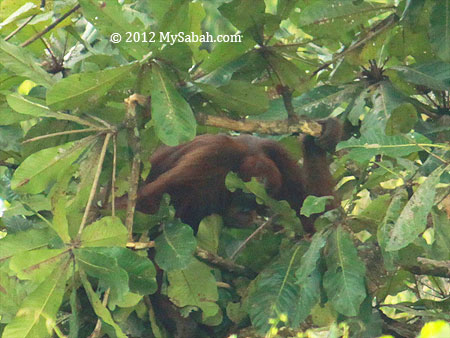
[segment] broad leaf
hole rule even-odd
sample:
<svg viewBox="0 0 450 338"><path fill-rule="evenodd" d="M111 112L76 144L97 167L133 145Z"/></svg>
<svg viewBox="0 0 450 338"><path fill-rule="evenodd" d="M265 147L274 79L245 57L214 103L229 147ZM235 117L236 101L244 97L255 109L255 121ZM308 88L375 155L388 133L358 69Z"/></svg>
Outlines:
<svg viewBox="0 0 450 338"><path fill-rule="evenodd" d="M338 227L331 235L329 239L327 257L326 256L327 269L323 281L325 290L332 305L335 310L340 313L347 316L354 316L358 315L360 305L366 296L366 292L364 279L365 273L365 267L359 258L350 236L342 227Z"/></svg>
<svg viewBox="0 0 450 338"><path fill-rule="evenodd" d="M12 271L14 271L18 278L25 280L31 280L37 283L40 283L50 275L61 262L62 260L66 260L69 256L69 251L65 249L55 249L41 248L35 250L27 251L19 253L13 256L10 262L9 266Z"/></svg>
<svg viewBox="0 0 450 338"><path fill-rule="evenodd" d="M56 235L53 231L48 228L42 229L33 229L26 231L15 233L9 234L5 237L0 240L0 260L7 258L20 253L41 248L47 247Z"/></svg>
<svg viewBox="0 0 450 338"><path fill-rule="evenodd" d="M418 64L412 66L397 66L392 68L397 71L404 80L412 83L417 85L424 86L431 89L444 91L450 89L450 63L447 63L439 61L434 61L426 63Z"/></svg>
<svg viewBox="0 0 450 338"><path fill-rule="evenodd" d="M163 69L156 65L152 65L153 77L152 98L151 102L152 108L152 119L155 125L156 133L160 140L167 145L174 146L189 141L195 137L196 133L196 121L194 115L190 106L180 94L175 87L172 82L164 73Z"/></svg>
<svg viewBox="0 0 450 338"><path fill-rule="evenodd" d="M155 241L156 253L155 259L158 265L164 270L169 272L186 268L190 264L192 263L193 257L197 242L193 234L192 228L176 219L172 221L168 222L163 225L163 233L157 237Z"/></svg>
<svg viewBox="0 0 450 338"><path fill-rule="evenodd" d="M197 260L193 260L185 269L174 271L168 273L169 284L168 291L168 295L172 302L179 307L191 306L195 306L202 310L204 318L211 317L217 314L219 310L219 306L215 303L219 297L215 278L211 272L211 269L205 264Z"/></svg>
<svg viewBox="0 0 450 338"><path fill-rule="evenodd" d="M53 78L35 62L31 54L25 49L6 42L2 39L0 42L0 64L14 73L32 80L32 81L45 87L50 87L54 82Z"/></svg>
<svg viewBox="0 0 450 338"><path fill-rule="evenodd" d="M219 246L219 241L221 229L223 228L223 223L222 218L218 215L211 215L206 217L200 222L197 233L197 241L199 247L212 253L217 254Z"/></svg>
<svg viewBox="0 0 450 338"><path fill-rule="evenodd" d="M60 146L41 150L33 154L24 160L14 173L11 183L11 188L21 192L25 192L33 194L37 194L47 188L48 184L56 180L60 174L67 170L80 155L90 143L91 138L86 138L80 141L68 143Z"/></svg>
<svg viewBox="0 0 450 338"><path fill-rule="evenodd" d="M10 151L15 152L20 152L21 147L20 142L23 136L23 130L16 126L0 126L0 147L1 151L5 151L6 152Z"/></svg>
<svg viewBox="0 0 450 338"><path fill-rule="evenodd" d="M321 118L328 117L333 111L339 105L344 101L345 97L354 92L356 87L352 86L338 87L327 85L322 85L324 86L317 87L293 99L292 102L296 114L302 115L306 115L312 118Z"/></svg>
<svg viewBox="0 0 450 338"><path fill-rule="evenodd" d="M259 87L252 84L241 81L230 81L227 85L217 88L210 85L197 83L197 85L202 90L203 95L218 105L219 107L230 110L245 116L247 115L258 114L265 112L269 106L268 96L263 87Z"/></svg>
<svg viewBox="0 0 450 338"><path fill-rule="evenodd" d="M293 328L298 327L301 321L309 315L312 306L315 301L311 302L307 299L317 299L318 293L317 286L320 284L316 278L315 273L311 274L315 287L308 282L304 283L304 290L297 283L295 273L300 266L300 262L302 255L306 249L304 245L296 245L287 253L281 258L273 263L260 273L256 280L248 299L249 305L248 311L253 325L259 332L266 333L270 328L270 319L278 319L280 314L285 314L288 320L287 325Z"/></svg>
<svg viewBox="0 0 450 338"><path fill-rule="evenodd" d="M81 243L82 247L101 247L120 246L124 247L127 243L128 235L127 230L121 221L118 217L107 216L102 218L86 227L83 231L81 235Z"/></svg>
<svg viewBox="0 0 450 338"><path fill-rule="evenodd" d="M82 73L74 74L57 82L48 92L46 99L47 105L56 110L93 107L111 88L111 87L129 75L137 65L136 63L120 67L108 69L92 73Z"/></svg>
<svg viewBox="0 0 450 338"><path fill-rule="evenodd" d="M114 321L108 309L103 305L95 291L93 290L92 286L88 280L86 274L83 272L81 272L80 275L84 288L94 311L98 317L102 319L106 323L112 326L116 334L117 338L127 338L127 335L124 334L121 329Z"/></svg>
<svg viewBox="0 0 450 338"><path fill-rule="evenodd" d="M402 211L391 231L389 240L386 246L386 251L396 251L405 247L416 239L426 228L428 215L434 203L434 199L436 192L436 186L439 182L440 177L445 170L449 170L450 167L442 167L435 170L420 186L415 192Z"/></svg>
<svg viewBox="0 0 450 338"><path fill-rule="evenodd" d="M121 35L121 42L114 45L120 48L123 53L131 55L136 59L140 59L149 52L148 47L149 45L143 42L127 42L127 38L131 36L126 32L138 32L140 33L139 37L142 38L142 34L147 32L140 21L135 19L131 23L130 21L133 17L130 12L126 13L124 10L127 6L115 1L109 2L99 2L95 0L81 0L79 1L86 19L90 21L100 32L106 39L110 39L111 34L115 33ZM147 35L147 42L150 38Z"/></svg>
<svg viewBox="0 0 450 338"><path fill-rule="evenodd" d="M274 214L277 214L277 221L282 225L290 229L301 230L300 221L296 213L285 200L281 201L276 200L269 196L266 191L263 184L259 182L254 178L249 182L242 181L235 172L230 172L226 178L225 184L228 189L233 192L237 189L241 189L244 193L250 193L254 194L258 203L266 205L272 210Z"/></svg>
<svg viewBox="0 0 450 338"><path fill-rule="evenodd" d="M450 0L441 0L439 1L435 1L432 8L430 18L430 28L429 33L431 44L435 52L443 61L450 62Z"/></svg>
<svg viewBox="0 0 450 338"><path fill-rule="evenodd" d="M38 117L45 116L49 116L51 112L49 108L45 104L44 100L27 96L23 96L17 93L12 93L14 94L9 94L6 98L8 103L10 107L19 113L33 116Z"/></svg>
<svg viewBox="0 0 450 338"><path fill-rule="evenodd" d="M395 253L390 252L386 252L386 246L390 239L390 234L399 216L407 201L408 196L406 190L403 189L395 193L386 211L385 216L381 223L379 225L377 232L377 238L384 260L387 269L395 269L393 261L395 257Z"/></svg>
<svg viewBox="0 0 450 338"><path fill-rule="evenodd" d="M403 136L386 136L380 135L378 131L373 131L357 139L352 137L351 139L341 142L337 145L337 150L344 149L350 149L350 154L351 158L361 163L370 160L374 155L383 154L388 156L397 157L405 156L421 150L420 143L428 145L432 142L422 135L415 133L408 134L407 137Z"/></svg>
<svg viewBox="0 0 450 338"><path fill-rule="evenodd" d="M96 251L103 253L109 257L113 257L117 260L118 266L127 272L129 280L129 285L130 291L142 295L152 294L157 290L156 275L156 271L152 261L147 258L148 257L141 256L136 252L125 248L115 247L109 248L100 248Z"/></svg>
<svg viewBox="0 0 450 338"><path fill-rule="evenodd" d="M438 210L436 208L432 210L433 223L435 232L434 234L435 240L432 246L432 254L434 259L445 260L450 260L450 219L445 212Z"/></svg>
<svg viewBox="0 0 450 338"><path fill-rule="evenodd" d="M20 338L51 337L52 329L56 324L57 312L62 302L65 289L65 285L67 274L67 270L70 260L67 258L64 263L61 263L46 280L41 283L36 290L31 293L23 302L19 311L13 321L6 326L2 336L4 338Z"/></svg>
<svg viewBox="0 0 450 338"><path fill-rule="evenodd" d="M319 232L314 235L310 245L308 249L302 257L300 267L295 273L297 280L298 285L302 285L312 273L316 270L318 261L319 261L321 252L326 243L329 233Z"/></svg>
<svg viewBox="0 0 450 338"><path fill-rule="evenodd" d="M348 18L349 20L353 19L353 16L364 15L369 11L377 12L377 7L382 7L373 4L361 1L343 0L320 0L314 2L302 9L298 22L300 26L304 26L312 24L322 24L337 19Z"/></svg>
<svg viewBox="0 0 450 338"><path fill-rule="evenodd" d="M311 195L309 195L305 200L302 205L300 213L305 216L308 217L312 215L313 214L322 213L325 209L326 205L328 201L333 199L333 197L331 196L327 196L319 197Z"/></svg>
<svg viewBox="0 0 450 338"><path fill-rule="evenodd" d="M234 0L220 6L219 9L223 16L227 18L232 24L240 30L244 31L252 26L256 24L261 23L264 18L265 10L265 4L263 0Z"/></svg>
<svg viewBox="0 0 450 338"><path fill-rule="evenodd" d="M1 295L0 310L0 314L5 322L11 322L15 315L19 309L23 301L28 294L34 291L36 287L30 282L24 282L15 277L10 276L5 272L0 271L0 291Z"/></svg>
<svg viewBox="0 0 450 338"><path fill-rule="evenodd" d="M93 248L83 248L74 250L76 262L84 272L88 274L89 276L97 278L101 284L106 288L111 288L110 303L114 305L118 301L122 300L124 295L129 291L129 281L127 272L118 265L116 258L108 256L101 249Z"/></svg>
<svg viewBox="0 0 450 338"><path fill-rule="evenodd" d="M36 212L46 210L46 211L51 210L49 201L47 197L43 195L31 195L29 196L24 196L19 199L21 200L13 200L11 204L5 212L3 213L3 217L22 216L29 216L36 215Z"/></svg>

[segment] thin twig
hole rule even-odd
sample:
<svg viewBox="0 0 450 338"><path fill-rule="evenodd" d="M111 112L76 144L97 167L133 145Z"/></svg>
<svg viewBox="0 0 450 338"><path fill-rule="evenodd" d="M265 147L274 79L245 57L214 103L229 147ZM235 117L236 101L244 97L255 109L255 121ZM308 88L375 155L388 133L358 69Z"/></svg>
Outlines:
<svg viewBox="0 0 450 338"><path fill-rule="evenodd" d="M426 93L424 94L427 99L436 107L434 108L439 108L439 104L435 102L429 94L430 93Z"/></svg>
<svg viewBox="0 0 450 338"><path fill-rule="evenodd" d="M35 14L31 16L24 22L12 32L3 40L8 41L10 39L19 32L27 25L32 21L37 14Z"/></svg>
<svg viewBox="0 0 450 338"><path fill-rule="evenodd" d="M217 267L221 269L221 270L225 270L235 274L247 277L252 279L256 276L252 271L248 269L244 266L237 264L229 259L226 259L201 248L197 247L195 253L196 257L205 262L209 264Z"/></svg>
<svg viewBox="0 0 450 338"><path fill-rule="evenodd" d="M104 160L108 144L111 137L111 133L107 133L105 138L98 163L97 169L95 174L94 179L88 200L83 216L79 229L77 236L77 239L79 239L84 228L86 224L87 220L97 188L100 175L101 174Z"/></svg>
<svg viewBox="0 0 450 338"><path fill-rule="evenodd" d="M114 134L113 139L113 165L112 174L111 191L112 215L114 218L115 214L115 196L116 176L116 172L117 152L117 136L118 135Z"/></svg>
<svg viewBox="0 0 450 338"><path fill-rule="evenodd" d="M37 40L42 36L51 30L69 16L75 12L82 7L78 3L77 5L63 15L59 18L57 19L43 30L32 37L20 45L21 47L25 47Z"/></svg>
<svg viewBox="0 0 450 338"><path fill-rule="evenodd" d="M230 259L234 261L236 257L244 248L248 243L251 240L273 221L274 216L271 216L269 219L262 224L249 236L244 240L231 256Z"/></svg>
<svg viewBox="0 0 450 338"><path fill-rule="evenodd" d="M137 194L140 172L140 166L141 162L140 153L141 149L139 131L137 126L136 109L136 105L140 100L139 95L134 94L125 100L127 108L125 123L127 130L128 143L133 153L133 157L131 169L131 174L129 180L130 187L129 189L126 212L125 225L128 231L129 242L133 242L133 222L137 199Z"/></svg>
<svg viewBox="0 0 450 338"><path fill-rule="evenodd" d="M28 139L22 142L22 144L24 144L52 137L81 133L88 132L98 132L107 131L108 129L88 128L90 129L73 130L61 132L57 132L55 133L38 136L30 139Z"/></svg>
<svg viewBox="0 0 450 338"><path fill-rule="evenodd" d="M86 113L85 115L94 120L100 123L106 127L111 129L112 128L111 124L108 123L108 122L93 115L89 114Z"/></svg>

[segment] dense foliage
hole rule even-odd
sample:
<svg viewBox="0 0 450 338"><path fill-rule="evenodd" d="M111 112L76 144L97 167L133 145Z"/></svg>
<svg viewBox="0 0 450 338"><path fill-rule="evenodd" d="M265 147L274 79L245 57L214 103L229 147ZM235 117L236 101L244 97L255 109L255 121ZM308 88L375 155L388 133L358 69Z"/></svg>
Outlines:
<svg viewBox="0 0 450 338"><path fill-rule="evenodd" d="M415 337L425 323L434 320L450 321L450 172L450 0L224 0L80 1L2 0L0 6L0 193L6 207L0 223L0 331L5 338L61 336L164 337L168 335L150 296L157 291L168 295L182 316L189 317L199 325L198 330L210 336L295 336L301 332L312 337L324 331L331 337L375 337L390 333L402 337ZM226 186L252 194L270 210L261 230L246 240L256 229L224 228L222 218L213 215L203 220L197 233L176 218L167 198L156 215L98 209L113 198L135 189L139 177L145 178L151 170L147 159L159 144L175 145L192 139L196 134L226 132L221 123L206 123L205 116L219 116L248 122L286 120L290 115L314 118L333 116L345 121L347 138L339 144L332 166L342 207L324 214L316 223L317 232L311 237L303 237L300 221L285 202L272 200L257 181L245 183L230 174ZM238 35L242 41L233 43L178 41L172 44L158 39L164 33ZM421 337L445 335L450 329L443 321L424 328ZM324 200L311 198L301 211L306 215L324 211ZM275 137L300 159L297 137L287 135ZM162 286L158 286L154 262L164 271ZM112 33L121 33L121 43L109 42Z"/></svg>

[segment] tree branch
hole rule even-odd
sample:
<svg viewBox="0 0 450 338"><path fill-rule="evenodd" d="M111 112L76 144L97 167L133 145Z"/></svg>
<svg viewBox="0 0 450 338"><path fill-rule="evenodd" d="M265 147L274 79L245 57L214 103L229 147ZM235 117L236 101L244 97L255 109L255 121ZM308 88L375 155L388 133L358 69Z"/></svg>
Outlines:
<svg viewBox="0 0 450 338"><path fill-rule="evenodd" d="M323 127L318 123L309 119L301 119L297 117L285 120L267 121L262 121L246 119L236 120L225 117L209 115L201 113L197 113L196 116L198 123L204 125L217 127L242 132L256 132L262 134L283 134L302 133L314 136L320 136Z"/></svg>
<svg viewBox="0 0 450 338"><path fill-rule="evenodd" d="M55 27L61 22L76 11L81 7L78 3L77 5L63 15L48 26L43 30L32 37L20 45L21 47L25 47L37 40L39 39L45 34L51 30Z"/></svg>

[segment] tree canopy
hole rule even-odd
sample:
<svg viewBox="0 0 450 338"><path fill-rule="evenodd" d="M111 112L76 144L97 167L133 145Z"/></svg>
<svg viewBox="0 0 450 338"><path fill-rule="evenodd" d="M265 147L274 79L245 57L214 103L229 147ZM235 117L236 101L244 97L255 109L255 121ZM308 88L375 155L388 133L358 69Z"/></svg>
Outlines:
<svg viewBox="0 0 450 338"><path fill-rule="evenodd" d="M161 310L151 299L155 293L165 294L177 308L172 320L177 325L187 317L195 324L198 337L318 337L326 333L330 337L450 337L450 214L450 0L154 0L150 1L38 0L2 0L0 4L0 195L4 208L0 223L0 334L5 338L38 337L170 337L170 327L158 315ZM155 215L134 212L137 184L152 171L148 159L159 145L176 146L204 133L252 133L278 140L296 159L302 160L297 133L320 134L321 130L315 119L337 117L345 124L345 139L339 143L331 165L341 206L318 217L315 235L304 236L300 220L286 202L272 199L257 180L244 182L231 172L225 181L229 190L241 190L269 210L253 228L225 227L221 216L211 215L202 220L197 232L176 218L167 195ZM309 197L301 209L303 216L324 212L325 199ZM130 197L126 211L103 208L125 193Z"/></svg>

